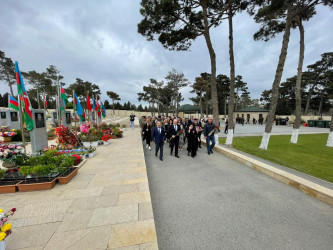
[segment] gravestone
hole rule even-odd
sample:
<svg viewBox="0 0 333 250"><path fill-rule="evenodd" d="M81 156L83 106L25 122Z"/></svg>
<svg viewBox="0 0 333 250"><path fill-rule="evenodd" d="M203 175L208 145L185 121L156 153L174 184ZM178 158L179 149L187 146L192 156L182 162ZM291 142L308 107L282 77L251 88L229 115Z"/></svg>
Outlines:
<svg viewBox="0 0 333 250"><path fill-rule="evenodd" d="M72 127L71 116L71 112L69 111L63 111L61 112L62 124L63 126L71 128Z"/></svg>
<svg viewBox="0 0 333 250"><path fill-rule="evenodd" d="M0 112L0 116L1 126L8 126L12 129L20 129L20 123L19 116L19 112L15 110L3 110Z"/></svg>
<svg viewBox="0 0 333 250"><path fill-rule="evenodd" d="M1 110L0 113L0 125L3 126L7 126L7 114L5 110Z"/></svg>
<svg viewBox="0 0 333 250"><path fill-rule="evenodd" d="M101 117L97 117L97 123L99 126L102 122L102 118Z"/></svg>
<svg viewBox="0 0 333 250"><path fill-rule="evenodd" d="M34 154L48 146L48 142L46 124L46 117L45 110L39 109L33 109L32 112L34 125L34 129L30 131L30 135L32 152Z"/></svg>
<svg viewBox="0 0 333 250"><path fill-rule="evenodd" d="M56 111L53 111L51 114L52 123L54 124L58 123L58 115Z"/></svg>

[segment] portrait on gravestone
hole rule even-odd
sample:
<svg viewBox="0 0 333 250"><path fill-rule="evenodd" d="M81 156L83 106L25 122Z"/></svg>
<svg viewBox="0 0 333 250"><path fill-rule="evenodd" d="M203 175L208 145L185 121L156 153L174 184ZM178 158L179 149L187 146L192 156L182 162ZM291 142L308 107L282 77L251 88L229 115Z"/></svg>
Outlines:
<svg viewBox="0 0 333 250"><path fill-rule="evenodd" d="M6 112L1 112L1 119L6 119Z"/></svg>
<svg viewBox="0 0 333 250"><path fill-rule="evenodd" d="M53 114L53 119L56 120L57 120L57 113L55 111Z"/></svg>
<svg viewBox="0 0 333 250"><path fill-rule="evenodd" d="M13 121L18 121L18 112L10 112L11 121L12 121L15 122Z"/></svg>
<svg viewBox="0 0 333 250"><path fill-rule="evenodd" d="M44 114L45 113L35 113L35 118L36 128L41 128L45 127Z"/></svg>
<svg viewBox="0 0 333 250"><path fill-rule="evenodd" d="M66 122L67 124L71 124L71 117L70 113L66 113L65 116L66 114Z"/></svg>

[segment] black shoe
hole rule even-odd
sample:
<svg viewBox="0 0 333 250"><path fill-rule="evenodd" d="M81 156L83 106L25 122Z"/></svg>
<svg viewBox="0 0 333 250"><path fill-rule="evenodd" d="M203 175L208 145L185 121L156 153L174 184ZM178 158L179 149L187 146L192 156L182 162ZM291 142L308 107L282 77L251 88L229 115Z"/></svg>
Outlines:
<svg viewBox="0 0 333 250"><path fill-rule="evenodd" d="M188 156L190 156L190 153L188 153Z"/></svg>
<svg viewBox="0 0 333 250"><path fill-rule="evenodd" d="M213 150L209 153L213 154Z"/></svg>
<svg viewBox="0 0 333 250"><path fill-rule="evenodd" d="M199 145L199 148L201 148L201 145Z"/></svg>
<svg viewBox="0 0 333 250"><path fill-rule="evenodd" d="M160 158L160 161L163 161L163 158Z"/></svg>
<svg viewBox="0 0 333 250"><path fill-rule="evenodd" d="M157 153L155 153L156 158L157 157Z"/></svg>
<svg viewBox="0 0 333 250"><path fill-rule="evenodd" d="M172 156L173 152L170 152L170 156Z"/></svg>
<svg viewBox="0 0 333 250"><path fill-rule="evenodd" d="M181 158L177 155L174 157L179 158Z"/></svg>
<svg viewBox="0 0 333 250"><path fill-rule="evenodd" d="M208 155L210 155L210 152L208 152Z"/></svg>

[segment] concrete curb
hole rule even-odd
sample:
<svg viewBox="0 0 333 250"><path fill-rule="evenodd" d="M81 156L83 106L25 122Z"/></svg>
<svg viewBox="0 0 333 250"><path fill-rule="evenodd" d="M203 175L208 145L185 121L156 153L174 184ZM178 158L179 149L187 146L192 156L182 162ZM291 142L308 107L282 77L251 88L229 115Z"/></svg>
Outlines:
<svg viewBox="0 0 333 250"><path fill-rule="evenodd" d="M215 145L214 150L228 157L256 170L288 185L298 189L307 194L319 200L329 204L333 206L333 190L322 186L295 175L274 167L268 164L259 161L239 153L223 147L219 145ZM201 141L206 144L205 140Z"/></svg>

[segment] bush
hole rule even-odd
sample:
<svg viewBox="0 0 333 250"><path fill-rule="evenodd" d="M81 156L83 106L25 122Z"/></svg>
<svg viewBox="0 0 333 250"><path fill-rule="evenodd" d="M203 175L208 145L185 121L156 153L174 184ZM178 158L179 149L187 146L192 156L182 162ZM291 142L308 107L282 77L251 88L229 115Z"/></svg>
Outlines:
<svg viewBox="0 0 333 250"><path fill-rule="evenodd" d="M12 141L22 141L22 131L20 130L15 130L16 133L17 134L12 137Z"/></svg>

